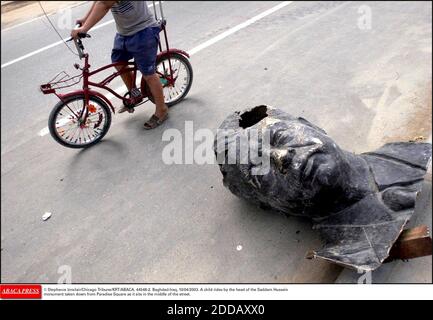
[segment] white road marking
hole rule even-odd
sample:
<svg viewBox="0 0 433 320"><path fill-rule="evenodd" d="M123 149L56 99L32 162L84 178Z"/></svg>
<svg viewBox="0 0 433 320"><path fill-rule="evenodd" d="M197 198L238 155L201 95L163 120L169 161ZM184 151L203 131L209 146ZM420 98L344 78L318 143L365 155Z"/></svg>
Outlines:
<svg viewBox="0 0 433 320"><path fill-rule="evenodd" d="M238 31L248 26L269 15L277 11L293 2L294 1L285 1L267 10L260 14L255 16L240 24L226 31L207 41L188 51L189 54L192 55L208 47L217 42Z"/></svg>
<svg viewBox="0 0 433 320"><path fill-rule="evenodd" d="M235 26L232 28L214 37L188 51L189 55L191 56L220 41L232 34L242 29L275 12L281 9L294 1L285 1L267 10L260 14L255 16L240 24ZM124 84L114 90L116 93L121 94L121 92L125 92L127 88ZM39 136L44 136L50 132L47 127L39 131ZM105 96L110 100L115 96L110 93ZM138 86L138 79L137 84Z"/></svg>
<svg viewBox="0 0 433 320"><path fill-rule="evenodd" d="M43 129L39 131L38 135L42 137L43 136L47 135L49 132L49 131L48 127L47 127L43 128Z"/></svg>
<svg viewBox="0 0 433 320"><path fill-rule="evenodd" d="M32 22L40 19L45 16L38 16L38 17L28 20L18 24L11 27L5 28L1 30L1 32L8 31L12 29L14 29L21 26ZM48 14L48 16L50 16L54 14L52 13L53 14Z"/></svg>
<svg viewBox="0 0 433 320"><path fill-rule="evenodd" d="M51 48L64 43L67 39L68 38L61 40L46 46L22 56L10 61L5 63L1 65L1 70L5 67L9 66L18 62L26 59ZM111 20L105 22L97 25L93 28L91 30L93 31L113 23L115 19L111 19ZM151 4L147 6L152 8L153 4L152 4ZM157 5L160 3L156 3Z"/></svg>

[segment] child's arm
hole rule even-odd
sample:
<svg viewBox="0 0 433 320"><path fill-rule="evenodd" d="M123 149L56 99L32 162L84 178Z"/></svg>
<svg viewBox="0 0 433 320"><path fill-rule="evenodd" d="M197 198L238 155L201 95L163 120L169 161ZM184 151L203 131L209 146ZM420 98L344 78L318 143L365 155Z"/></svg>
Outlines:
<svg viewBox="0 0 433 320"><path fill-rule="evenodd" d="M116 2L117 1L95 1L95 2L88 14L84 23L80 28L72 30L71 33L71 37L76 38L78 33L86 33L98 22L104 17L109 10Z"/></svg>

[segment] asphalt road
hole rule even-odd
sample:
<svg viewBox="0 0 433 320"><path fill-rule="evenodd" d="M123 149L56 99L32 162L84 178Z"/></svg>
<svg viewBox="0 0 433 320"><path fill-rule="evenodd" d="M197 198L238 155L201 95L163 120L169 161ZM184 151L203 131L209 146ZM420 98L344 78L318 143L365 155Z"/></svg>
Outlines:
<svg viewBox="0 0 433 320"><path fill-rule="evenodd" d="M195 127L215 130L229 112L260 104L268 104L305 118L322 127L344 148L356 152L369 150L394 137L409 139L414 134L426 135L431 129L431 120L425 118L423 108L428 98L424 89L431 85L431 2L368 2L372 15L372 29L358 28L361 2L302 2L290 4L197 53L191 57L195 80L187 99L170 110L171 116L164 126L151 131L142 130L143 122L153 113L154 107L149 102L132 114L115 115L110 131L100 144L83 151L67 149L55 143L49 135L40 136L56 98L42 95L37 87L64 69L74 74L72 64L78 61L62 44L1 68L1 282L58 282L60 266L70 266L74 283L117 282L333 282L341 270L325 262L304 260L305 252L320 245L320 240L308 221L285 217L256 208L234 196L222 186L221 176L217 165L164 165L160 155L166 143L160 140L164 129L176 128L184 132L184 121L193 120ZM171 47L189 50L280 3L278 2L168 2L164 4ZM1 33L1 65L60 40L44 19L39 19ZM94 67L108 63L115 27L112 23L91 32L92 39L84 42ZM86 4L71 9L75 17L82 17L90 5ZM48 210L53 216L44 222L41 218ZM110 13L102 22L112 20ZM63 36L68 36L68 30L61 30ZM431 260L424 267L431 270ZM409 104L415 97L418 104ZM53 22L61 17L55 14Z"/></svg>

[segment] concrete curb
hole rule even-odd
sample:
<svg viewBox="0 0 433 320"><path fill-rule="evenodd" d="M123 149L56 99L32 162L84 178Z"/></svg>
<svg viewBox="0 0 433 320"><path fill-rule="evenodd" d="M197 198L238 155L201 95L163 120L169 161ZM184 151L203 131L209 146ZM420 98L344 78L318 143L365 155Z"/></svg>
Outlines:
<svg viewBox="0 0 433 320"><path fill-rule="evenodd" d="M1 4L1 12L2 14L26 6L31 4L35 2L33 1L2 1Z"/></svg>
<svg viewBox="0 0 433 320"><path fill-rule="evenodd" d="M42 11L38 6L36 1L6 1L13 4L2 4L1 11L2 9L2 31L30 22L43 17L44 15ZM53 6L46 8L47 14L49 16L53 15L62 10L71 9L84 4L88 1L70 1L67 6L60 6L57 8ZM8 8L5 11L4 7Z"/></svg>

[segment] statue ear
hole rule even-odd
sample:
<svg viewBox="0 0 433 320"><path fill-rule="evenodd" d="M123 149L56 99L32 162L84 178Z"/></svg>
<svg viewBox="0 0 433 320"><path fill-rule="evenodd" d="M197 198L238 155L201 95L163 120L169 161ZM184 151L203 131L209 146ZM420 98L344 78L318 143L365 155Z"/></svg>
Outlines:
<svg viewBox="0 0 433 320"><path fill-rule="evenodd" d="M311 127L316 130L319 131L324 134L327 135L326 131L321 128L318 127L310 122L304 118L300 117L298 117L297 120L302 123L306 125Z"/></svg>
<svg viewBox="0 0 433 320"><path fill-rule="evenodd" d="M407 209L413 209L415 206L416 197L418 192L413 187L410 186L406 187L392 187L385 189L382 193L382 200L391 210L395 211L399 211Z"/></svg>

